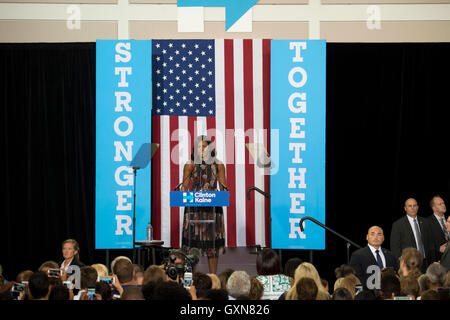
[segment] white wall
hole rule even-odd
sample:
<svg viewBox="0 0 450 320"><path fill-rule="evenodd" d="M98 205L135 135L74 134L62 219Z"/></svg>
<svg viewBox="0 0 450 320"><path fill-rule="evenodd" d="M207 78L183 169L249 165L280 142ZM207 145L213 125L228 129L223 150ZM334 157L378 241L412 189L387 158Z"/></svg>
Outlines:
<svg viewBox="0 0 450 320"><path fill-rule="evenodd" d="M288 38L325 39L329 42L450 42L450 0L273 0L261 0L233 27L232 32L225 32L225 8L208 8L200 9L204 18L200 20L184 14L182 9L176 7L176 0L108 0L41 0L44 4L36 0L0 0L0 42L91 42L97 39L203 38L271 38L275 39ZM178 17L183 17L194 24L202 24L203 32L178 32ZM183 28L189 28L189 24L182 24Z"/></svg>

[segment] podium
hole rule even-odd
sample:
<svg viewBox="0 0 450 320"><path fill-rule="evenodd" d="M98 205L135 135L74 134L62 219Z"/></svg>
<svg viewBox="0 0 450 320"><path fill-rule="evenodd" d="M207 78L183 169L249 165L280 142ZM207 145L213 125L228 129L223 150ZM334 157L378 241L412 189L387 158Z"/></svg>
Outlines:
<svg viewBox="0 0 450 320"><path fill-rule="evenodd" d="M216 231L215 224L216 220L215 207L225 207L229 206L229 191L170 191L170 207L213 207L213 220L199 220L191 221L191 212L188 212L188 218L187 222L188 226L188 246L190 247L191 234L190 230L190 226L195 223L209 223L213 225L213 249L215 254L215 247Z"/></svg>

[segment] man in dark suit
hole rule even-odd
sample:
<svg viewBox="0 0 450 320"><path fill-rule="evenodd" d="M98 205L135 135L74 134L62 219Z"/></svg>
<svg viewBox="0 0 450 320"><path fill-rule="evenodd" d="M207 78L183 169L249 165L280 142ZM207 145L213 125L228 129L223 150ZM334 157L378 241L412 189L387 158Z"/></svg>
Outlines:
<svg viewBox="0 0 450 320"><path fill-rule="evenodd" d="M448 241L444 246L445 246L445 250L442 255L440 262L440 264L446 268L447 272L450 271L450 246ZM446 231L449 232L450 232L450 216L449 216L446 221Z"/></svg>
<svg viewBox="0 0 450 320"><path fill-rule="evenodd" d="M446 219L445 215L446 211L446 206L444 200L439 196L437 195L432 198L430 202L430 206L433 212L427 219L429 223L432 232L432 236L434 243L435 249L437 249L435 253L436 260L440 260L441 257L446 248L445 244L450 240L450 236L449 232L447 232L445 224L446 224Z"/></svg>
<svg viewBox="0 0 450 320"><path fill-rule="evenodd" d="M360 280L364 287L367 287L367 281L373 272L367 272L367 268L372 265L378 265L380 269L392 267L396 272L398 268L398 259L388 250L381 247L384 241L384 234L383 229L377 226L373 226L368 231L366 238L368 245L365 247L357 250L352 254L349 265L354 268L357 276Z"/></svg>
<svg viewBox="0 0 450 320"><path fill-rule="evenodd" d="M428 220L417 215L418 211L418 205L416 200L410 197L405 203L404 209L406 213L406 215L394 222L391 229L390 248L395 257L398 258L401 256L403 249L410 247L416 248L422 255L423 260L422 267L422 272L425 273L427 267L433 262L437 261L435 255L436 250L432 236L432 232Z"/></svg>

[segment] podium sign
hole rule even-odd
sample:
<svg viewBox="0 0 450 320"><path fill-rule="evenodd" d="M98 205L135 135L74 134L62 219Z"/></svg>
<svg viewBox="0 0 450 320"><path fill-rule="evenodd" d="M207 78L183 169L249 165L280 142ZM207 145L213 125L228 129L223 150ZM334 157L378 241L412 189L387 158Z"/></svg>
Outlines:
<svg viewBox="0 0 450 320"><path fill-rule="evenodd" d="M170 191L170 207L218 207L229 206L229 191Z"/></svg>

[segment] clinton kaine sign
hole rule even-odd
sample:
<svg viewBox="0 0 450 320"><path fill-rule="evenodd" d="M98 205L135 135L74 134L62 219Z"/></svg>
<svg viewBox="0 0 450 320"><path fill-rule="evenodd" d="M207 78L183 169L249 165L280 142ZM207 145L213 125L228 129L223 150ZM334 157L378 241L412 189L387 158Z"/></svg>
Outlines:
<svg viewBox="0 0 450 320"><path fill-rule="evenodd" d="M325 103L326 57L326 44L324 40L271 40L271 132L278 130L278 134L271 134L271 146L273 162L276 166L271 173L271 201L272 247L282 249L325 249L325 230L313 223L303 224L305 231L301 231L299 223L302 217L309 216L325 224L325 135L326 107Z"/></svg>

